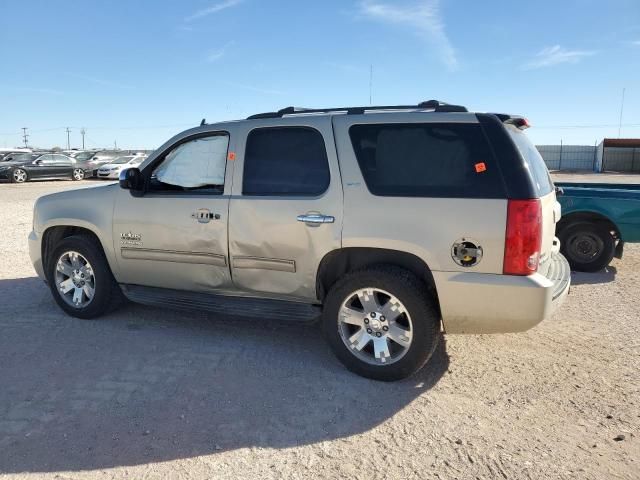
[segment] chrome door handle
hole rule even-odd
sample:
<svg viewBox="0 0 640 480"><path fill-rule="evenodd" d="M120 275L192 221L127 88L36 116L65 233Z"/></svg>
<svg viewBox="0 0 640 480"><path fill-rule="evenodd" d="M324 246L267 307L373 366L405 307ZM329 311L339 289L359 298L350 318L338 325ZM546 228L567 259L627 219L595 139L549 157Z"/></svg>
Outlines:
<svg viewBox="0 0 640 480"><path fill-rule="evenodd" d="M307 223L315 224L330 223L334 223L336 219L332 216L319 214L306 214L297 216L297 221Z"/></svg>

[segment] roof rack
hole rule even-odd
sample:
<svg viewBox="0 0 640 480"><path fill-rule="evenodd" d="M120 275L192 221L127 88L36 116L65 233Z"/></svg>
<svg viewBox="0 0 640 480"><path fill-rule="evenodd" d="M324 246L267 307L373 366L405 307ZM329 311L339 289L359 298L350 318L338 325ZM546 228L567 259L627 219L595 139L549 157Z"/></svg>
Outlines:
<svg viewBox="0 0 640 480"><path fill-rule="evenodd" d="M268 112L251 115L247 119L279 118L286 115L301 114L330 113L333 112L345 112L349 115L354 114L362 114L368 111L431 109L435 112L468 112L467 108L463 106L450 104L436 100L422 101L416 105L397 105L375 106L343 107L315 109L303 108L290 106L279 110L275 112Z"/></svg>

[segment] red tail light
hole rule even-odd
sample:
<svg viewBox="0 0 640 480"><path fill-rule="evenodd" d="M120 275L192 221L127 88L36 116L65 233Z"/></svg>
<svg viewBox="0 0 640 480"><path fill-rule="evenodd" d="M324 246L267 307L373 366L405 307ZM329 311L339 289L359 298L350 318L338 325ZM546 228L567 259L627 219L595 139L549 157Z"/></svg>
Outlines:
<svg viewBox="0 0 640 480"><path fill-rule="evenodd" d="M542 236L542 213L540 199L531 200L508 200L504 258L503 267L503 273L511 275L528 275L537 272L540 255Z"/></svg>

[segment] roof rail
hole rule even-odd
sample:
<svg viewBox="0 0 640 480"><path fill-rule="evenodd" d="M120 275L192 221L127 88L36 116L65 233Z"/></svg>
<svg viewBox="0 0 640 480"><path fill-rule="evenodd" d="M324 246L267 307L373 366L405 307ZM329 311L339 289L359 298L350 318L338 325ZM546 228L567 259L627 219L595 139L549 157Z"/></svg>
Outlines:
<svg viewBox="0 0 640 480"><path fill-rule="evenodd" d="M285 115L302 114L328 113L335 112L345 112L350 115L353 114L363 114L367 111L404 110L429 109L435 112L468 112L466 107L459 105L453 105L435 100L424 101L416 105L397 105L375 106L341 107L315 109L295 107L292 106L281 109L275 112L268 112L251 115L247 119L281 118Z"/></svg>

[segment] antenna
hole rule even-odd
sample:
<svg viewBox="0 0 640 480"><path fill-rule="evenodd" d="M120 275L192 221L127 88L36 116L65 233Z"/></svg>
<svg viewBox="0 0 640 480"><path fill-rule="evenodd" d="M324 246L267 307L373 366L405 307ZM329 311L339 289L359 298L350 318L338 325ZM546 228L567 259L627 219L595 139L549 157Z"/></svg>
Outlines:
<svg viewBox="0 0 640 480"><path fill-rule="evenodd" d="M622 119L623 113L625 94L625 92L626 88L622 88L622 95L620 113L619 121L618 138L620 138L621 134Z"/></svg>
<svg viewBox="0 0 640 480"><path fill-rule="evenodd" d="M369 88L369 105L372 105L372 91L373 71L373 66L374 65L370 64L370 69Z"/></svg>

